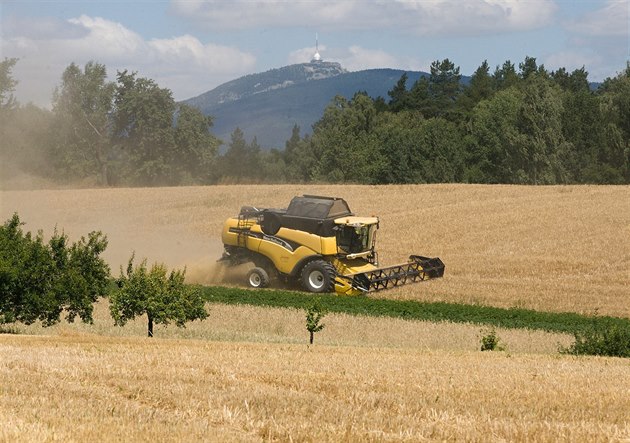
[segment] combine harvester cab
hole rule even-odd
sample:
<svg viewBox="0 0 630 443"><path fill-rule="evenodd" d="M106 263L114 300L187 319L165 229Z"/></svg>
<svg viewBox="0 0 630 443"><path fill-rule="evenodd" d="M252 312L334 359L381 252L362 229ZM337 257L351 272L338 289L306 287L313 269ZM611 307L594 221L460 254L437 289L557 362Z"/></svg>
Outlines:
<svg viewBox="0 0 630 443"><path fill-rule="evenodd" d="M358 217L351 212L345 200L339 198L305 195L300 197L294 197L286 209L261 209L249 206L242 207L238 216L226 220L222 234L225 251L220 261L232 266L252 262L256 265L248 274L247 281L251 287L267 287L272 277L299 281L306 291L317 293L334 292L341 295L357 295L444 276L444 265L440 259L411 255L407 263L382 268L378 268L378 256L375 249L376 235L379 225L378 217Z"/></svg>

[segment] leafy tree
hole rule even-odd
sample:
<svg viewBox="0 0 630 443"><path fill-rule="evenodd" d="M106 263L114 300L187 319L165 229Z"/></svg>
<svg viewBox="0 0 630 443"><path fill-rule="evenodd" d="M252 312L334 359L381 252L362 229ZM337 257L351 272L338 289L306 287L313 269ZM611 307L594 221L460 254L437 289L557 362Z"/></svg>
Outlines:
<svg viewBox="0 0 630 443"><path fill-rule="evenodd" d="M394 88L388 93L391 98L389 105L390 111L399 112L403 110L418 110L427 118L451 115L455 103L461 91L460 84L461 75L458 68L450 60L446 59L441 61L434 61L431 65L429 78L423 76L416 81L409 92L406 88L407 76L405 72Z"/></svg>
<svg viewBox="0 0 630 443"><path fill-rule="evenodd" d="M526 56L523 62L519 63L520 77L526 81L531 75L536 74L543 76L548 76L543 64L539 67L535 57Z"/></svg>
<svg viewBox="0 0 630 443"><path fill-rule="evenodd" d="M266 152L261 152L259 156L261 177L263 181L274 183L282 183L286 181L287 166L286 165L284 152L274 148Z"/></svg>
<svg viewBox="0 0 630 443"><path fill-rule="evenodd" d="M605 177L604 182L621 182L630 183L630 61L625 70L613 78L606 79L600 89L604 127L605 143L599 153L598 157L602 166L601 175L608 173L609 177Z"/></svg>
<svg viewBox="0 0 630 443"><path fill-rule="evenodd" d="M378 146L384 159L381 167L375 174L375 181L379 183L421 183L426 181L423 172L425 159L421 152L422 147L420 143L418 135L422 130L424 118L419 112L409 111L404 111L397 113L388 113L380 117L380 122L376 134Z"/></svg>
<svg viewBox="0 0 630 443"><path fill-rule="evenodd" d="M257 180L264 179L264 172L262 168L261 153L261 148L257 141L257 137L255 135L247 147L246 164L246 174L251 178Z"/></svg>
<svg viewBox="0 0 630 443"><path fill-rule="evenodd" d="M532 184L545 184L566 183L568 178L564 163L571 154L572 147L567 143L562 134L561 121L563 106L559 89L543 76L538 74L532 74L525 82L523 89L523 97L517 123L517 127L520 133L517 142L521 155L520 168L525 174L517 179L521 182Z"/></svg>
<svg viewBox="0 0 630 443"><path fill-rule="evenodd" d="M124 152L123 161L119 164L126 169L126 175L132 183L143 185L177 184L180 170L176 167L180 159L175 145L173 123L176 106L170 90L160 87L151 79L137 77L137 73L130 73L125 70L118 73L113 115L115 132L115 141Z"/></svg>
<svg viewBox="0 0 630 443"><path fill-rule="evenodd" d="M65 177L85 178L91 176L98 176L100 184L106 186L110 184L109 169L112 154L110 141L111 133L111 124L109 116L112 106L115 84L106 80L107 75L105 66L94 62L88 62L82 71L74 62L68 66L62 76L62 83L55 92L53 100L53 112L55 116L52 159Z"/></svg>
<svg viewBox="0 0 630 443"><path fill-rule="evenodd" d="M443 118L434 118L424 121L417 136L417 143L421 147L417 154L423 158L421 174L424 182L433 183L446 183L462 181L464 170L464 155L460 132L455 124Z"/></svg>
<svg viewBox="0 0 630 443"><path fill-rule="evenodd" d="M315 177L334 182L348 182L371 183L376 171L380 169L380 164L383 160L381 156L374 130L378 117L373 101L366 94L357 94L349 101L340 96L335 97L332 102L325 110L322 119L315 124L312 142L314 156L319 160L316 166Z"/></svg>
<svg viewBox="0 0 630 443"><path fill-rule="evenodd" d="M428 78L423 76L416 81L409 92L407 101L408 105L408 109L420 111L424 114L428 116L431 114L426 111L432 107L431 102L432 99L430 89L430 82Z"/></svg>
<svg viewBox="0 0 630 443"><path fill-rule="evenodd" d="M602 164L600 153L606 150L606 135L604 131L605 125L600 124L604 121L600 99L597 95L590 91L586 72L583 68L568 74L563 68L551 74L554 81L562 90L563 108L561 122L563 136L572 146L572 150L563 160L571 181L582 183L592 182L597 183L603 179L601 172Z"/></svg>
<svg viewBox="0 0 630 443"><path fill-rule="evenodd" d="M106 66L90 61L83 70L73 63L64 71L61 84L54 94L54 123L51 131L49 157L59 177L84 179L90 177L98 177L96 182L102 185L123 184L147 185L210 182L216 180L216 158L220 141L211 134L212 118L203 115L199 110L183 104L176 108L170 89L161 88L151 79L138 77L137 73L119 72L116 83L107 81Z"/></svg>
<svg viewBox="0 0 630 443"><path fill-rule="evenodd" d="M510 88L498 92L490 99L482 101L474 108L470 125L471 139L467 148L468 180L473 182L494 183L514 183L516 175L521 167L521 154L517 145L518 133L516 126L523 96L517 88Z"/></svg>
<svg viewBox="0 0 630 443"><path fill-rule="evenodd" d="M48 244L44 243L41 231L34 237L29 233L23 233L18 215L14 214L0 229L0 323L18 321L29 325L39 319L46 327L59 322L61 313L65 310L67 321L72 322L77 315L85 322L92 322L93 304L98 297L105 294L108 286L109 268L100 256L107 246L107 239L99 232L91 232L86 240L83 236L78 242L70 244L66 235L55 232Z"/></svg>
<svg viewBox="0 0 630 443"><path fill-rule="evenodd" d="M326 326L320 321L325 317L325 313L319 305L315 303L308 308L306 312L306 328L309 333L309 343L312 345L314 341L314 334L321 331Z"/></svg>
<svg viewBox="0 0 630 443"><path fill-rule="evenodd" d="M460 83L461 77L460 72L460 68L455 66L448 58L441 61L434 61L431 65L430 70L429 87L430 95L432 99L432 106L422 112L428 117L441 116L448 116L454 107L454 105L461 91Z"/></svg>
<svg viewBox="0 0 630 443"><path fill-rule="evenodd" d="M586 92L590 91L590 88L588 80L588 73L583 66L581 69L577 69L569 74L565 68L561 68L551 73L551 77L563 90L574 93L581 92Z"/></svg>
<svg viewBox="0 0 630 443"><path fill-rule="evenodd" d="M293 125L291 137L285 142L284 159L290 170L286 172L290 180L301 181L309 177L303 177L303 174L299 171L297 167L301 153L300 148L301 139L300 134L300 127L296 124Z"/></svg>
<svg viewBox="0 0 630 443"><path fill-rule="evenodd" d="M123 326L129 321L138 316L147 315L147 331L148 337L153 337L153 329L154 323L167 325L173 322L179 327L184 327L186 322L206 318L207 314L202 297L197 289L184 284L185 271L173 270L168 274L165 265L156 263L147 271L146 258L138 267L133 265L134 255L130 259L125 273L121 270L120 276L116 281L118 289L113 292L110 297L110 311L116 325Z"/></svg>
<svg viewBox="0 0 630 443"><path fill-rule="evenodd" d="M401 76L397 83L388 93L390 98L389 105L389 109L393 112L398 112L404 109L407 109L409 104L408 103L409 93L407 89L406 83L409 77L406 72L401 75Z"/></svg>
<svg viewBox="0 0 630 443"><path fill-rule="evenodd" d="M517 73L514 64L508 60L503 63L504 64L500 67L497 66L493 75L493 76L497 89L506 89L511 87L516 86L520 83L520 79Z"/></svg>
<svg viewBox="0 0 630 443"><path fill-rule="evenodd" d="M174 132L175 149L179 160L177 166L180 170L180 176L185 181L194 182L198 180L204 183L208 183L216 180L216 167L218 148L221 142L209 131L213 124L212 117L206 116L197 109L181 103L178 108L176 125Z"/></svg>
<svg viewBox="0 0 630 443"><path fill-rule="evenodd" d="M12 75L12 71L18 60L17 58L5 58L0 63L0 115L3 115L5 111L14 109L17 105L16 99L13 95L17 82Z"/></svg>
<svg viewBox="0 0 630 443"><path fill-rule="evenodd" d="M381 151L381 156L384 160L380 163L383 167L375 175L374 181L381 183L422 183L451 182L460 180L464 169L463 154L461 150L461 136L456 125L442 118L425 119L418 112L405 111L388 118L383 117L374 131Z"/></svg>
<svg viewBox="0 0 630 443"><path fill-rule="evenodd" d="M491 98L495 91L495 81L489 72L490 68L486 60L476 70L471 77L469 85L463 88L463 93L459 96L458 105L466 115L469 115L473 108L480 102Z"/></svg>
<svg viewBox="0 0 630 443"><path fill-rule="evenodd" d="M238 126L231 134L231 140L228 149L222 159L223 163L222 171L224 177L228 177L240 181L249 174L249 166L251 162L249 158L248 145L243 132Z"/></svg>
<svg viewBox="0 0 630 443"><path fill-rule="evenodd" d="M311 137L307 134L302 140L300 137L300 130L299 126L295 125L292 131L292 136L286 143L284 153L284 158L286 166L286 176L289 181L294 182L305 182L310 180L313 176L317 160L315 156L311 142Z"/></svg>

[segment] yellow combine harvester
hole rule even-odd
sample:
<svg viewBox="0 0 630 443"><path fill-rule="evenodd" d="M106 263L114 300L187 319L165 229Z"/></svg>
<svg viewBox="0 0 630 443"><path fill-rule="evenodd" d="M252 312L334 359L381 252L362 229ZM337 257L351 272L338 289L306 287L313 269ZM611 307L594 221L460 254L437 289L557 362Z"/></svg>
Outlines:
<svg viewBox="0 0 630 443"><path fill-rule="evenodd" d="M358 217L351 212L345 200L339 198L306 195L294 198L286 209L261 209L249 206L242 207L238 216L228 219L224 225L222 235L225 251L220 261L232 265L236 265L253 262L255 266L247 275L248 285L257 288L268 286L272 277L300 281L305 290L316 293L335 292L342 295L356 295L444 276L444 265L440 259L411 255L406 263L379 269L375 248L376 232L379 227L378 217Z"/></svg>

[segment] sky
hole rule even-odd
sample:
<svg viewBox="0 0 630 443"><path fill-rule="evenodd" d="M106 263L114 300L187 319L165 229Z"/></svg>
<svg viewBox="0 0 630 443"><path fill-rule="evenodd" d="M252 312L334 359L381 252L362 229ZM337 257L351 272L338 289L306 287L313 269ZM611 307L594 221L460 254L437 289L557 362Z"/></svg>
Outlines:
<svg viewBox="0 0 630 443"><path fill-rule="evenodd" d="M527 56L534 57L550 71L563 67L570 71L585 67L591 81L601 81L622 72L630 59L630 0L311 0L307 1L255 0L173 0L169 1L113 0L106 1L0 0L0 58L19 58L12 75L19 82L14 93L19 102L50 108L54 89L59 85L63 71L71 62L83 66L90 61L104 64L112 81L121 70L134 71L171 90L176 101L191 98L236 78L296 63L309 62L316 51L316 34L319 52L324 60L338 62L349 71L377 68L429 71L431 62L448 58L466 75L471 75L486 59L492 69L508 60L518 66Z"/></svg>

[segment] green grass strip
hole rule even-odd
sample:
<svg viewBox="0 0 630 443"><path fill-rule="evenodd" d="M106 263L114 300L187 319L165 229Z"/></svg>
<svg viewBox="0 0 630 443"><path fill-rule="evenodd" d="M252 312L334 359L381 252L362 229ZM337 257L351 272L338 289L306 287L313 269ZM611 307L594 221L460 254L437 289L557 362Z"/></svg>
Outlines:
<svg viewBox="0 0 630 443"><path fill-rule="evenodd" d="M380 299L368 297L344 297L327 294L320 295L302 292L279 290L251 290L238 288L216 287L201 287L202 293L208 302L227 304L242 304L271 307L306 309L316 301L326 312L363 316L387 317L438 322L442 321L488 325L504 328L542 330L552 332L572 333L600 326L616 325L622 328L630 328L630 319L599 316L588 316L575 313L564 313L546 312L515 308L508 309L486 306L451 303Z"/></svg>

